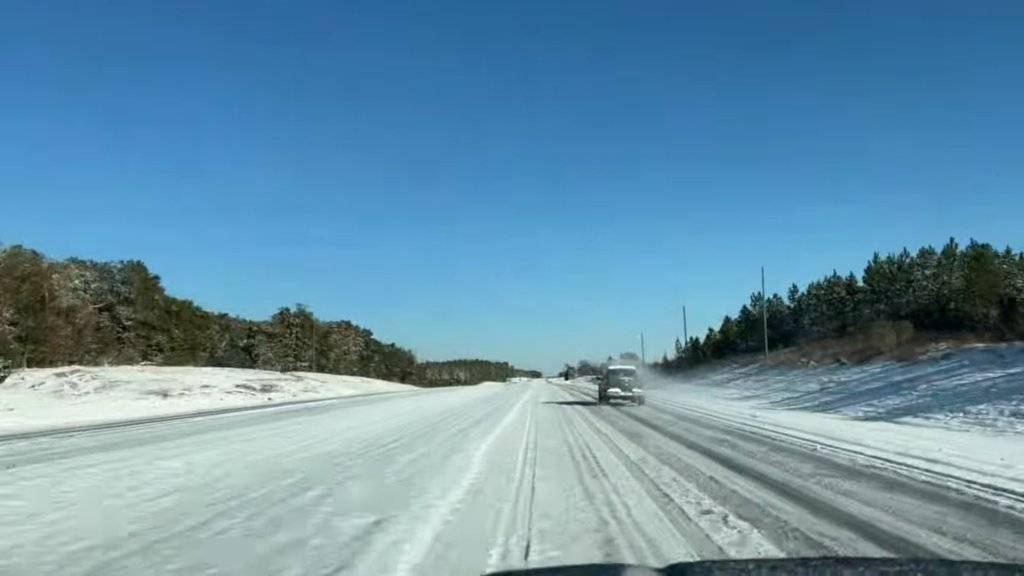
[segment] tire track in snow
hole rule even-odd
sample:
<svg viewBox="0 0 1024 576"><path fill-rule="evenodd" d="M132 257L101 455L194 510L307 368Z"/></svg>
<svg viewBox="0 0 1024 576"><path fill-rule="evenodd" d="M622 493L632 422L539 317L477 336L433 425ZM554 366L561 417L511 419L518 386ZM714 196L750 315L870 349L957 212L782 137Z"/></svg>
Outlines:
<svg viewBox="0 0 1024 576"><path fill-rule="evenodd" d="M602 443L588 440L579 416L575 414L576 410L568 410L565 419L570 422L569 428L576 437L581 458L592 471L588 478L595 479L604 491L604 499L608 504L608 509L613 518L608 527L610 534L629 536L623 539L632 553L626 560L633 563L650 564L660 564L662 559L651 548L648 542L655 542L657 534L649 534L643 529L646 523L637 517L634 504L637 500L626 500L627 496L623 494L623 484L613 483L613 479L621 478L622 474L616 475L609 468L609 464L616 460L609 461L600 457L594 449Z"/></svg>
<svg viewBox="0 0 1024 576"><path fill-rule="evenodd" d="M533 514L536 489L537 457L538 457L537 444L537 432L535 426L531 426L533 448L532 452L533 458L530 475L530 490L528 504L528 513L526 533L527 535L527 541L523 556L523 560L528 563L530 555L532 540Z"/></svg>
<svg viewBox="0 0 1024 576"><path fill-rule="evenodd" d="M653 419L645 425L663 435L669 435L685 446L695 445L713 455L712 459L734 472L751 479L821 519L893 554L1003 560L1021 560L1023 550L1015 544L1024 536L1024 518L1005 505L995 506L985 499L967 496L956 490L879 467L874 467L847 455L807 449L807 445L794 445L787 441L683 410L654 405Z"/></svg>
<svg viewBox="0 0 1024 576"><path fill-rule="evenodd" d="M738 553L738 557L756 557L777 556L780 552L752 526L734 517L723 508L713 505L712 500L701 493L667 468L656 474L651 468L659 463L652 457L637 457L636 452L639 448L633 444L627 448L620 445L621 440L613 439L610 431L602 428L595 417L587 415L583 419L630 473L647 495L656 505L658 510L693 552L695 558L704 559L727 558ZM719 543L720 539L732 545L728 550ZM698 521L709 515L714 516L715 521ZM738 540L736 534L742 535Z"/></svg>
<svg viewBox="0 0 1024 576"><path fill-rule="evenodd" d="M292 538L321 521L326 539L339 532L330 518L351 509L385 521L394 518L394 510L362 506L347 485L388 503L388 492L402 497L421 462L430 467L425 454L403 474L400 487L390 480L366 487L366 478L378 477L404 446L412 451L439 441L467 446L467 441L457 438L490 414L494 423L512 406L513 401L488 402L490 392L473 390L458 394L389 395L387 400L350 402L303 406L304 417L278 410L90 432L82 435L63 435L3 445L4 451L25 455L30 465L15 461L0 488L0 534L4 534L0 566L33 566L37 574L71 556L77 571L132 574L163 566L172 572L195 573L210 556L236 563L225 553L211 552L211 548L236 545L264 531L283 530L274 544L251 550L251 558L265 559L264 568L287 566L295 551L310 547ZM45 540L53 555L42 564L28 552ZM41 444L64 454L37 462L33 449ZM378 534L367 542L394 533L389 521L368 523ZM44 509L30 496L43 495L55 503ZM320 558L335 560L336 547Z"/></svg>
<svg viewBox="0 0 1024 576"><path fill-rule="evenodd" d="M421 526L414 536L401 551L394 574L404 576L416 573L415 569L426 557L434 541L482 475L485 461L489 455L491 445L519 415L524 405L533 398L534 394L532 389L519 399L515 405L477 447L473 453L464 472L455 485L430 509L425 526Z"/></svg>
<svg viewBox="0 0 1024 576"><path fill-rule="evenodd" d="M937 541L931 539L927 545L922 543L923 529L917 526L897 525L894 518L880 516L867 505L849 500L834 492L824 494L820 487L811 485L787 473L782 475L758 458L748 459L744 453L728 448L710 436L710 432L694 426L693 422L687 422L688 435L640 415L623 412L622 415L656 433L671 439L687 449L706 458L747 482L752 482L771 493L775 497L805 510L814 518L846 531L892 554L925 558L949 555ZM823 458L822 465L832 465ZM657 406L650 406L657 412Z"/></svg>
<svg viewBox="0 0 1024 576"><path fill-rule="evenodd" d="M375 455L387 460L383 476L389 481L395 481L414 468L409 464L426 457L431 459L436 453L437 446L449 446L454 440L467 437L472 431L487 427L487 423L497 420L496 414L502 411L501 404L492 404L481 411L479 403L473 402L461 406L452 413L440 413L425 426L403 428L388 447L388 453ZM434 439L430 442L408 443L409 438L423 438L429 434Z"/></svg>
<svg viewBox="0 0 1024 576"><path fill-rule="evenodd" d="M486 572L495 571L504 566L510 566L512 557L521 557L523 562L528 562L531 543L532 520L536 478L537 458L536 403L531 403L522 444L517 459L512 496L501 509L498 537L489 550ZM525 522L520 524L525 516Z"/></svg>
<svg viewBox="0 0 1024 576"><path fill-rule="evenodd" d="M632 550L628 551L623 548L623 540L608 537L618 522L613 513L605 504L608 500L595 493L592 483L596 477L592 470L584 463L581 442L577 433L571 430L567 418L559 418L558 421L563 433L563 437L566 441L569 457L574 473L573 479L597 515L603 523L605 536L602 561L610 561L616 559L608 552L614 552L615 556L622 558L629 554L635 557L637 553ZM601 485L602 490L607 493L605 487Z"/></svg>
<svg viewBox="0 0 1024 576"><path fill-rule="evenodd" d="M522 561L528 563L529 561L529 551L530 545L534 539L534 506L534 500L537 493L537 428L534 426L534 436L534 463L530 466L529 475L529 499L526 508L528 515L526 519L526 548L522 553Z"/></svg>
<svg viewBox="0 0 1024 576"><path fill-rule="evenodd" d="M605 420L626 439L646 451L707 497L718 507L727 510L754 527L772 544L785 554L794 556L850 554L854 548L841 549L831 546L827 540L811 534L806 528L812 524L813 516L794 516L767 497L758 497L760 492L743 480L737 481L725 470L719 473L713 461L704 462L701 456L685 449L672 439L656 434L620 414L618 410L603 411ZM594 397L587 392L568 386L557 386L574 397L594 401Z"/></svg>
<svg viewBox="0 0 1024 576"><path fill-rule="evenodd" d="M704 409L695 408L676 401L658 398L658 403L681 413L689 413L720 422L775 441L782 442L817 452L827 451L839 456L888 471L902 474L914 480L924 480L946 487L953 487L962 492L988 499L999 505L1010 505L1019 510L1024 510L1024 492L1001 486L930 469L870 453L856 448L841 446L826 439L786 431L777 427L771 427ZM967 472L972 470L949 463L932 460L930 461ZM925 461L930 460L918 457Z"/></svg>

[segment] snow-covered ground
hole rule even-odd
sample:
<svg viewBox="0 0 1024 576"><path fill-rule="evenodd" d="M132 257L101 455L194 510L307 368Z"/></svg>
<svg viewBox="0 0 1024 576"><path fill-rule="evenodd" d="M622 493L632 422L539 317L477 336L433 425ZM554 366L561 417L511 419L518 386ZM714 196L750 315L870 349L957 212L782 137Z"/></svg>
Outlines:
<svg viewBox="0 0 1024 576"><path fill-rule="evenodd" d="M653 380L648 395L670 405L724 421L735 427L858 458L871 465L892 468L970 491L985 491L988 485L1024 495L1024 345L1018 344L975 346L953 350L940 350L916 362L804 368L765 367L760 365L735 366L690 373L679 379Z"/></svg>
<svg viewBox="0 0 1024 576"><path fill-rule="evenodd" d="M360 377L300 372L291 373L225 368L135 366L98 367L70 367L18 370L0 385L0 435L53 428L78 426L220 409L376 393L413 390L413 386Z"/></svg>
<svg viewBox="0 0 1024 576"><path fill-rule="evenodd" d="M844 415L867 421L914 423L970 430L982 429L1024 432L1024 343L995 345L978 345L954 349L938 348L922 359L912 362L886 362L854 366L784 367L765 367L759 364L702 370L686 374L678 381L706 387L712 398L740 400L762 407Z"/></svg>
<svg viewBox="0 0 1024 576"><path fill-rule="evenodd" d="M597 404L592 384L535 380L367 396L131 426L0 440L0 574L478 574L499 569L599 562L626 562L656 565L691 559L772 556L929 556L1024 561L1024 495L1005 485L976 484L910 468L906 458L891 463L835 445L853 440L881 450L909 431L929 430L971 437L978 433L885 422L865 422L838 415L764 408L750 401L718 397L695 383L653 389L645 406ZM993 460L966 457L946 458L980 476ZM900 429L853 439L855 429L871 430L876 425ZM804 416L849 424L798 424ZM941 435L933 443L953 448L952 436ZM1024 457L1019 451L1006 453L1016 466ZM774 409L780 420L765 419Z"/></svg>

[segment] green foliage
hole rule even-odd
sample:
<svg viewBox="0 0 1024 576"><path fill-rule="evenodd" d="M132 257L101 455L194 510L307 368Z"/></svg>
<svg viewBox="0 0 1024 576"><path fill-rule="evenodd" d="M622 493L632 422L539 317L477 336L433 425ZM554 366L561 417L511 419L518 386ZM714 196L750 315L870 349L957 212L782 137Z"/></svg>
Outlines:
<svg viewBox="0 0 1024 576"><path fill-rule="evenodd" d="M422 362L417 365L415 381L424 386L453 386L473 384L485 381L495 381L500 382L517 375L517 370L508 363L473 359L456 360L437 362Z"/></svg>
<svg viewBox="0 0 1024 576"><path fill-rule="evenodd" d="M768 335L771 348L783 348L799 343L841 337L853 336L867 347L882 352L905 343L915 330L979 333L1004 339L1024 339L1024 253L1016 253L1009 248L999 252L990 245L972 240L963 250L952 237L939 251L928 245L914 254L905 249L896 254L873 255L860 278L851 273L843 277L834 271L826 277L810 282L802 292L795 284L788 289L786 300L774 293L767 301ZM675 357L661 363L661 368L672 371L698 364L708 359L759 351L763 346L762 294L755 292L735 317L725 316L717 329L710 329L703 339L692 338L683 347L677 343Z"/></svg>
<svg viewBox="0 0 1024 576"><path fill-rule="evenodd" d="M40 367L79 364L87 365L147 362L158 364L257 368L281 371L312 371L355 375L427 385L472 384L485 380L502 379L519 372L506 363L481 361L418 364L414 355L407 349L377 340L370 331L347 321L320 321L303 304L281 308L268 321L254 321L206 311L190 301L167 296L159 278L140 261L98 262L76 259L53 262L37 252L17 245L0 249L0 373L8 367Z"/></svg>
<svg viewBox="0 0 1024 576"><path fill-rule="evenodd" d="M542 372L536 370L518 369L518 368L514 370L513 375L514 377L533 378L540 378L543 376Z"/></svg>

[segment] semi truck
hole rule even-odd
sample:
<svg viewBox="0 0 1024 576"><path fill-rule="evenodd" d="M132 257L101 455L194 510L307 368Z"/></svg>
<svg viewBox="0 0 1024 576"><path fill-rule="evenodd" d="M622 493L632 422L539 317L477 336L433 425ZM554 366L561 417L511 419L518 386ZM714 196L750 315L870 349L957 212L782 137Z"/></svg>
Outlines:
<svg viewBox="0 0 1024 576"><path fill-rule="evenodd" d="M623 364L605 366L598 382L598 403L609 403L613 400L624 400L640 405L646 403L637 367Z"/></svg>

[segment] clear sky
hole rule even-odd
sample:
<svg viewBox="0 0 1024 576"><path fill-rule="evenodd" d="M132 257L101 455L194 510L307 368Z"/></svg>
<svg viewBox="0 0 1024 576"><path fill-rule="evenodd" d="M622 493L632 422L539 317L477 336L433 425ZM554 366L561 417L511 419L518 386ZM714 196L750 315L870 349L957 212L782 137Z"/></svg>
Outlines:
<svg viewBox="0 0 1024 576"><path fill-rule="evenodd" d="M759 289L759 265L767 266L769 292L837 270L860 272L871 253L944 242L950 235L1024 247L1024 2L1004 2L477 2L45 2L13 0L0 6L0 243L24 243L59 258L142 259L162 277L170 292L215 310L262 319L282 305L306 302L319 317L351 319L427 358L486 357L549 370L564 362L638 348L636 334L645 329L649 356L661 355L681 331L680 306L688 305L691 334L701 334Z"/></svg>

